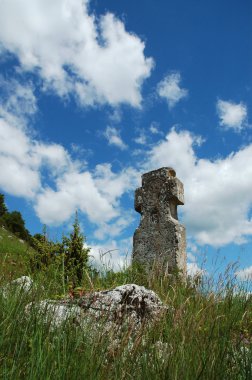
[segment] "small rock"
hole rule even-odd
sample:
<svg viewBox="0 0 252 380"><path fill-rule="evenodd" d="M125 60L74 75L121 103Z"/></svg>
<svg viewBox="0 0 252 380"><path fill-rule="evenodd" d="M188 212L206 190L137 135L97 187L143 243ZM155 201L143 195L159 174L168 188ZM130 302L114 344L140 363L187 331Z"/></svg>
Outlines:
<svg viewBox="0 0 252 380"><path fill-rule="evenodd" d="M21 276L21 277L17 279L12 281L10 284L11 285L15 285L19 287L23 290L27 292L32 288L33 284L33 280L28 276Z"/></svg>
<svg viewBox="0 0 252 380"><path fill-rule="evenodd" d="M33 285L33 280L28 276L21 276L21 277L12 281L1 289L2 291L2 293L5 298L7 297L9 292L10 292L14 289L20 291L29 292L31 289Z"/></svg>

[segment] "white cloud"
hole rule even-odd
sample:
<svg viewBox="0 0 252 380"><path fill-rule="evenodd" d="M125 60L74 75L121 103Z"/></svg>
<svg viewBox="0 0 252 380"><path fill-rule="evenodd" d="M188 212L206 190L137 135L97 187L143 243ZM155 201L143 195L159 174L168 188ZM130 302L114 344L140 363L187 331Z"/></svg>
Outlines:
<svg viewBox="0 0 252 380"><path fill-rule="evenodd" d="M81 172L73 165L66 170L64 174L62 174L56 178L55 183L56 189L46 188L37 196L35 207L38 217L45 223L58 225L69 219L77 208L86 215L91 222L96 224L97 228L94 236L100 240L108 236L114 237L119 235L132 221L132 215L121 209L120 198L129 190L135 188L137 184L136 179L137 174L132 168L126 169L117 174L112 171L110 164L97 165L94 172L90 173L89 171Z"/></svg>
<svg viewBox="0 0 252 380"><path fill-rule="evenodd" d="M252 266L245 268L236 272L236 274L237 278L243 281L245 281L252 280Z"/></svg>
<svg viewBox="0 0 252 380"><path fill-rule="evenodd" d="M156 122L152 122L149 129L152 134L159 134L161 133L158 127L159 127L159 124Z"/></svg>
<svg viewBox="0 0 252 380"><path fill-rule="evenodd" d="M180 73L179 72L175 72L168 75L158 84L157 89L159 96L165 98L168 103L169 108L171 108L175 106L180 100L188 96L188 90L180 87L181 77Z"/></svg>
<svg viewBox="0 0 252 380"><path fill-rule="evenodd" d="M124 230L132 223L134 219L131 212L129 211L125 211L121 210L120 213L121 216L114 220L113 219L111 223L100 223L99 228L95 231L94 235L97 239L102 240L107 236L109 236L113 238L118 237L122 232Z"/></svg>
<svg viewBox="0 0 252 380"><path fill-rule="evenodd" d="M145 171L164 166L171 166L176 170L178 178L184 183L185 193L185 206L181 207L183 214L183 218L184 222L187 227L188 236L195 238L199 244L209 244L213 246L221 246L233 242L240 243L246 241L246 236L252 234L252 220L248 217L252 204L252 144L251 144L224 158L211 161L208 159L198 159L195 152L195 146L202 143L202 139L192 135L187 131L178 132L173 128L170 133L166 136L166 140L160 142L152 148L144 168Z"/></svg>
<svg viewBox="0 0 252 380"><path fill-rule="evenodd" d="M35 96L33 92L34 91L33 87L31 83L21 84L16 79L9 80L5 80L0 74L0 95L1 99L0 110L0 116L13 125L24 128L27 122L37 111L37 101Z"/></svg>
<svg viewBox="0 0 252 380"><path fill-rule="evenodd" d="M79 209L88 216L90 221L98 224L103 223L117 216L118 213L111 203L103 196L95 184L94 180L89 172L68 171L56 179L56 191L50 188L46 189L38 195L35 209L40 219L47 224L60 224L69 219L76 209Z"/></svg>
<svg viewBox="0 0 252 380"><path fill-rule="evenodd" d="M187 259L191 262L195 262L196 261L196 257L190 252L187 252Z"/></svg>
<svg viewBox="0 0 252 380"><path fill-rule="evenodd" d="M27 123L37 110L37 104L31 84L23 85L14 80L7 81L0 77L1 88L0 123L0 169L1 173L0 180L0 186L4 191L17 196L34 199L37 193L42 189L41 176L41 169L45 168L50 171L50 175L56 175L62 171L70 163L70 159L67 153L63 147L57 144L45 144L33 138L27 128Z"/></svg>
<svg viewBox="0 0 252 380"><path fill-rule="evenodd" d="M124 24L111 13L107 13L99 18L89 11L89 1L85 0L21 0L0 1L0 42L6 50L15 54L18 58L22 69L38 73L44 81L44 88L53 89L60 97L71 93L75 95L81 105L93 105L97 103L108 103L115 106L121 103L128 103L133 106L140 107L141 99L141 87L143 82L150 74L153 64L153 59L145 57L144 52L145 44L135 35L126 31Z"/></svg>
<svg viewBox="0 0 252 380"><path fill-rule="evenodd" d="M187 274L192 277L196 277L201 276L207 273L206 272L206 271L201 268L197 265L198 264L194 262L192 263L187 263Z"/></svg>
<svg viewBox="0 0 252 380"><path fill-rule="evenodd" d="M123 269L128 266L131 260L132 242L132 237L127 239L123 239L119 241L111 240L104 243L100 245L94 243L90 245L91 249L90 254L90 261L94 267L96 267L99 269L112 269L116 271L119 271Z"/></svg>
<svg viewBox="0 0 252 380"><path fill-rule="evenodd" d="M114 145L123 150L127 149L127 146L123 141L120 135L120 131L113 127L108 126L105 131L104 134L105 137L110 145Z"/></svg>
<svg viewBox="0 0 252 380"><path fill-rule="evenodd" d="M33 158L33 145L30 138L25 130L25 120L28 115L32 115L36 109L36 102L30 87L21 85L15 81L7 82L0 76L1 93L2 102L0 106L0 170L1 174L0 179L0 187L7 192L17 196L22 196L26 198L33 198L40 187L40 180L36 165Z"/></svg>
<svg viewBox="0 0 252 380"><path fill-rule="evenodd" d="M0 154L0 169L1 173L0 180L0 188L6 192L16 196L27 198L33 198L40 187L40 177L38 171L31 166L19 163L19 161L13 157L9 156L5 156Z"/></svg>
<svg viewBox="0 0 252 380"><path fill-rule="evenodd" d="M147 137L144 132L145 131L141 131L139 136L134 139L135 143L142 145L145 145L147 142Z"/></svg>
<svg viewBox="0 0 252 380"><path fill-rule="evenodd" d="M133 169L125 169L118 174L114 173L108 164L98 165L93 173L88 171L85 164L83 169L82 162L72 159L68 152L60 144L47 143L34 139L26 127L27 118L21 114L22 106L25 113L32 114L29 110L34 109L31 105L32 94L26 88L22 89L17 82L17 92L12 82L12 90L1 105L0 112L0 188L13 195L31 198L37 214L41 221L48 224L59 224L69 219L77 208L86 215L92 223L97 225L97 235L101 238L108 236L117 236L133 219L129 216L122 218L122 210L120 210L120 198L130 188L135 185L135 173ZM11 107L16 104L16 114L10 113L15 110ZM29 96L20 97L19 93L29 94ZM47 186L50 180L51 186Z"/></svg>
<svg viewBox="0 0 252 380"><path fill-rule="evenodd" d="M220 119L220 125L226 129L232 129L237 132L241 131L241 129L245 127L247 123L246 124L247 114L247 109L246 105L241 102L242 103L234 103L229 101L225 101L220 99L217 102L217 109L218 115Z"/></svg>
<svg viewBox="0 0 252 380"><path fill-rule="evenodd" d="M127 167L115 173L110 164L99 164L91 173L87 168L83 169L79 162L73 160L69 154L60 144L46 143L34 139L25 128L24 119L18 124L19 116L9 113L12 108L9 104L16 104L17 109L21 110L20 101L27 113L33 114L33 104L37 104L29 90L23 89L21 93L28 94L27 99L28 104L33 99L28 107L23 103L25 98L16 97L15 101L7 99L3 102L0 111L0 187L5 191L14 195L30 198L35 206L36 212L43 222L58 224L68 219L78 207L97 227L97 237L102 238L109 236L117 236L126 228L131 221L131 214L127 215L122 208L122 199L125 194L139 186L140 174L139 168ZM202 138L193 135L187 131L177 131L173 128L165 138L152 147L148 153L143 164L141 156L138 162L141 167L141 173L164 166L173 166L185 187L185 206L181 207L184 222L187 228L188 236L195 239L199 244L209 244L213 246L222 246L231 242L242 243L252 232L252 221L249 215L252 203L252 143L225 157L214 160L198 159L195 148L203 142ZM48 186L48 176L50 179L51 187Z"/></svg>
<svg viewBox="0 0 252 380"><path fill-rule="evenodd" d="M14 195L21 196L28 198L34 198L41 189L41 176L40 172L43 167L50 171L50 175L57 175L63 171L70 164L70 159L63 147L57 144L44 144L31 138L26 130L22 129L22 122L20 128L10 123L11 117L7 117L7 121L2 117L0 111L0 169L1 173L0 180L0 187L5 191ZM14 122L17 122L16 117Z"/></svg>
<svg viewBox="0 0 252 380"><path fill-rule="evenodd" d="M124 169L118 173L114 173L111 168L111 164L106 163L97 165L95 170L94 177L96 185L100 188L102 193L104 194L112 200L115 200L123 194L138 185L139 174L137 170L133 168L129 167Z"/></svg>
<svg viewBox="0 0 252 380"><path fill-rule="evenodd" d="M58 144L46 144L35 141L33 148L34 159L37 158L37 164L41 166L43 165L50 169L52 174L56 175L61 173L65 170L71 165L71 161L70 157L64 147Z"/></svg>

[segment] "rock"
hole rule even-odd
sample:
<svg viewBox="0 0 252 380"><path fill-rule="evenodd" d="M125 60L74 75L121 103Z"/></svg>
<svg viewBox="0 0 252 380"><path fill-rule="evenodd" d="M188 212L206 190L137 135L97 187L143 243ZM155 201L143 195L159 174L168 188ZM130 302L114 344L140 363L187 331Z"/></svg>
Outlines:
<svg viewBox="0 0 252 380"><path fill-rule="evenodd" d="M17 279L12 281L9 285L13 286L13 285L18 287L26 292L30 291L33 285L33 280L28 276L21 276L21 277Z"/></svg>
<svg viewBox="0 0 252 380"><path fill-rule="evenodd" d="M53 329L61 326L64 322L70 321L80 326L81 321L84 316L83 310L79 306L67 304L60 301L44 300L35 304L31 303L26 306L25 311L28 315L34 311L41 316L45 323L50 323Z"/></svg>
<svg viewBox="0 0 252 380"><path fill-rule="evenodd" d="M120 324L123 320L130 320L137 324L158 319L164 310L166 309L156 294L152 290L148 290L144 287L133 284L127 284L125 285L119 286L112 290L109 290L91 293L81 298L78 302L79 306L91 315L98 319L106 317L106 320L115 322Z"/></svg>
<svg viewBox="0 0 252 380"><path fill-rule="evenodd" d="M51 321L51 326L56 327L67 321L71 321L80 326L91 325L94 330L101 327L104 333L113 330L119 331L126 326L130 327L132 331L136 331L144 325L149 325L161 318L167 310L167 307L163 305L160 299L152 290L148 290L144 287L133 284L127 284L115 288L115 289L89 293L76 300L67 299L58 301L48 300L41 301L40 303L27 305L26 312L29 314L34 306L37 312L43 317L45 322Z"/></svg>
<svg viewBox="0 0 252 380"><path fill-rule="evenodd" d="M10 292L14 291L12 290L19 291L23 291L27 293L28 292L32 289L33 285L33 280L28 276L21 276L21 277L12 281L3 287L2 288L1 290L4 297L6 298Z"/></svg>

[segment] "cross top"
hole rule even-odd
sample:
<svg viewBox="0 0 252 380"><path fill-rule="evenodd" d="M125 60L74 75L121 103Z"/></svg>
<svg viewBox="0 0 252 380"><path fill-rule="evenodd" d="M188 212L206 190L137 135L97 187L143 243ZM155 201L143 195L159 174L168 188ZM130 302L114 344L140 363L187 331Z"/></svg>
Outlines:
<svg viewBox="0 0 252 380"><path fill-rule="evenodd" d="M148 215L150 223L155 222L157 223L163 219L172 218L177 220L177 205L184 205L184 194L183 185L177 177L174 169L170 167L165 167L146 173L142 175L142 187L136 189L135 196L135 210L142 215L142 219Z"/></svg>

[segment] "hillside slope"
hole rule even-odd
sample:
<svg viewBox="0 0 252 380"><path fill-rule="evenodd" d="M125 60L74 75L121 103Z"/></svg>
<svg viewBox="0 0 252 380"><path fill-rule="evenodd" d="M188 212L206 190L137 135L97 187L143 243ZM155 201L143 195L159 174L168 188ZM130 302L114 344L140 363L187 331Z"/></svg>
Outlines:
<svg viewBox="0 0 252 380"><path fill-rule="evenodd" d="M0 227L0 283L19 277L19 276L27 274L28 270L29 257L33 250L32 249L27 242L23 241L3 227Z"/></svg>

